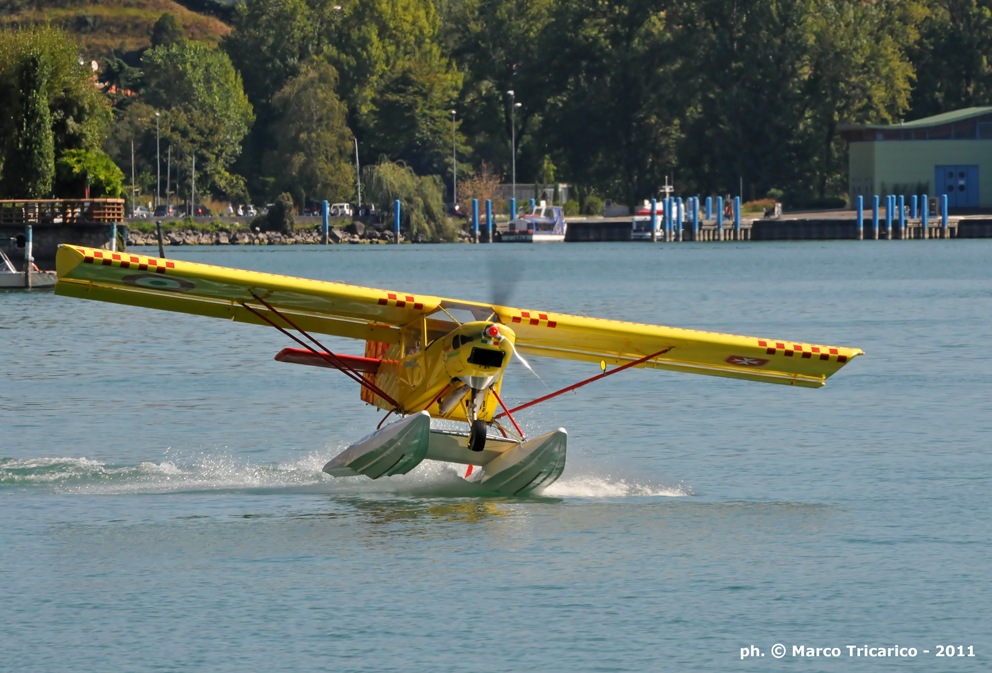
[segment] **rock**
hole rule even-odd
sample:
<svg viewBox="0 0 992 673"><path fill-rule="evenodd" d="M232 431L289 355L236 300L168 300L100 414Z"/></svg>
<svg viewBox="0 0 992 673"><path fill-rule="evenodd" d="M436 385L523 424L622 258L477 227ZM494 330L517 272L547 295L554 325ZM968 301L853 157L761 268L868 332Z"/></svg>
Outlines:
<svg viewBox="0 0 992 673"><path fill-rule="evenodd" d="M167 237L165 236L169 245L178 246L183 244L185 242L175 233L170 232Z"/></svg>
<svg viewBox="0 0 992 673"><path fill-rule="evenodd" d="M226 233L221 232L216 236L215 244L222 245L226 245L230 244L230 239Z"/></svg>
<svg viewBox="0 0 992 673"><path fill-rule="evenodd" d="M362 236L365 232L366 229L364 224L359 221L354 221L347 225L345 229L348 233L358 236Z"/></svg>
<svg viewBox="0 0 992 673"><path fill-rule="evenodd" d="M329 241L335 243L339 243L343 241L347 235L341 228L337 227L332 227L329 231Z"/></svg>

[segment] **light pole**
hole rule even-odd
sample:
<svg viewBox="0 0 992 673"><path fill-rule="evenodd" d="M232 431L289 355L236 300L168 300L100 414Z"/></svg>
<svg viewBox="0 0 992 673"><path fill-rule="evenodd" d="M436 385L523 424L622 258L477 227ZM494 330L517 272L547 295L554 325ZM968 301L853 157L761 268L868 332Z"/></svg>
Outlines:
<svg viewBox="0 0 992 673"><path fill-rule="evenodd" d="M353 136L355 149L356 169L356 179L358 203L358 208L361 212L362 201L361 194L360 166L359 163L359 156L357 136ZM339 10L339 7L335 8Z"/></svg>
<svg viewBox="0 0 992 673"><path fill-rule="evenodd" d="M515 184L516 186L515 160L516 156L515 141L515 109L521 106L521 104L515 102L514 91L510 89L507 93L511 96L511 146L512 158L511 162L512 166L512 198L516 200Z"/></svg>
<svg viewBox="0 0 992 673"><path fill-rule="evenodd" d="M156 197L156 208L160 203L160 138L160 113L156 112L155 114L156 122L156 154L157 174Z"/></svg>
<svg viewBox="0 0 992 673"><path fill-rule="evenodd" d="M453 169L453 203L457 208L457 169L456 146L456 110L451 110L452 120L452 135Z"/></svg>

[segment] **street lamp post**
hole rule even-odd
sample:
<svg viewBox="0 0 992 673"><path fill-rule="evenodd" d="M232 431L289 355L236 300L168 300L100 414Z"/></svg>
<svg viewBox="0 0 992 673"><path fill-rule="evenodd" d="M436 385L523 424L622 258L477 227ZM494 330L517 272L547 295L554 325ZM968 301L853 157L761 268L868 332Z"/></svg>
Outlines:
<svg viewBox="0 0 992 673"><path fill-rule="evenodd" d="M361 210L362 204L360 170L358 145L357 136L353 136L355 149L356 171L356 178L358 205L359 212ZM339 7L335 8L339 10Z"/></svg>
<svg viewBox="0 0 992 673"><path fill-rule="evenodd" d="M453 163L453 203L457 208L457 169L456 146L456 111L451 109L452 121L452 141Z"/></svg>
<svg viewBox="0 0 992 673"><path fill-rule="evenodd" d="M157 173L156 196L156 208L160 203L160 137L160 113L156 112L155 114L156 122L156 155Z"/></svg>
<svg viewBox="0 0 992 673"><path fill-rule="evenodd" d="M515 97L513 89L507 92L511 99L511 147L512 157L511 161L512 169L512 198L516 200L516 193L515 189L516 183L515 160L516 159L515 138L515 109L521 106L521 104L515 102Z"/></svg>

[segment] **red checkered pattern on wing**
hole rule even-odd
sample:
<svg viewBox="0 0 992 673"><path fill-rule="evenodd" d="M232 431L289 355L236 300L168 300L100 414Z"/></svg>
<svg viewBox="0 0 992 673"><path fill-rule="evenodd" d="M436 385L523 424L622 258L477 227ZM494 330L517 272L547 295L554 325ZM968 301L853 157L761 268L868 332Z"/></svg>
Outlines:
<svg viewBox="0 0 992 673"><path fill-rule="evenodd" d="M416 300L415 296L407 295L398 295L395 293L387 293L387 297L381 297L377 300L379 305L388 306L393 306L401 308L406 308L409 304L415 310L423 310L423 303Z"/></svg>
<svg viewBox="0 0 992 673"><path fill-rule="evenodd" d="M787 357L793 357L797 355L804 359L811 359L816 358L823 361L828 361L832 359L840 363L847 363L847 356L838 354L838 348L833 348L803 344L773 342L765 340L758 340L758 346L766 349L766 354L771 355L781 354Z"/></svg>
<svg viewBox="0 0 992 673"><path fill-rule="evenodd" d="M99 250L94 250L92 255L84 255L84 263L95 264L127 269L133 267L143 271L151 270L157 273L165 274L167 269L175 268L175 262L164 259Z"/></svg>
<svg viewBox="0 0 992 673"><path fill-rule="evenodd" d="M557 328L557 322L549 319L548 314L544 313L536 313L528 311L521 311L519 316L513 316L510 323L538 326L545 326L551 328Z"/></svg>

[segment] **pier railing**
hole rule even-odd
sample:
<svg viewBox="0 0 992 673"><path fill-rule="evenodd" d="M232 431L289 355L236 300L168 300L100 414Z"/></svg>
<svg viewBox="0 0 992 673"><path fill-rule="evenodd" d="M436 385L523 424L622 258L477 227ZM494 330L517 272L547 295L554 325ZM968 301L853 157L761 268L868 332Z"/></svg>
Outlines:
<svg viewBox="0 0 992 673"><path fill-rule="evenodd" d="M125 199L85 199L81 200L0 200L0 225L36 224L41 225L60 225L112 223L123 223L125 219Z"/></svg>

